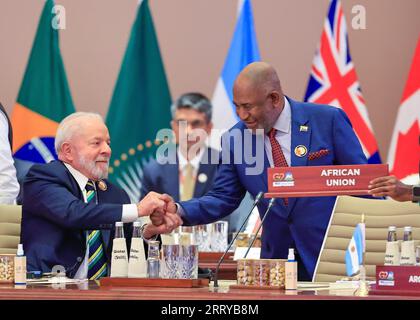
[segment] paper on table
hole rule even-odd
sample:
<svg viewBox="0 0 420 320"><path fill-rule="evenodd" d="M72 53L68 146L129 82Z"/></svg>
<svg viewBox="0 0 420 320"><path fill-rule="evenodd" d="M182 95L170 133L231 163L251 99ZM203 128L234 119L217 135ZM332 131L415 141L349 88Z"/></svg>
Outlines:
<svg viewBox="0 0 420 320"><path fill-rule="evenodd" d="M333 290L338 290L355 289L359 288L359 281L347 281L339 280L334 283L330 283L330 289ZM371 285L376 283L376 281L367 281L366 280L367 284Z"/></svg>
<svg viewBox="0 0 420 320"><path fill-rule="evenodd" d="M329 289L330 283L324 282L298 282L298 290L317 290L315 289L321 290L325 290Z"/></svg>
<svg viewBox="0 0 420 320"><path fill-rule="evenodd" d="M30 284L55 284L59 283L70 284L75 284L82 283L88 281L88 279L73 279L65 277L53 277L49 278L31 279L27 279L27 283Z"/></svg>
<svg viewBox="0 0 420 320"><path fill-rule="evenodd" d="M247 247L236 247L234 255L233 260L243 259L243 258L246 253L248 249ZM252 247L248 253L247 258L250 259L258 259L260 258L261 248L256 247Z"/></svg>

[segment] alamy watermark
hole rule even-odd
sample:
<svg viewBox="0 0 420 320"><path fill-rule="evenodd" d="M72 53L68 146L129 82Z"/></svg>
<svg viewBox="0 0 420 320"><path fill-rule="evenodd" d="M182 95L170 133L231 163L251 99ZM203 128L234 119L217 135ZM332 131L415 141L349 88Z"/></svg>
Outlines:
<svg viewBox="0 0 420 320"><path fill-rule="evenodd" d="M52 9L51 13L55 15L52 19L51 21L51 25L53 29L58 30L62 30L66 29L66 11L64 6L60 5L54 5Z"/></svg>
<svg viewBox="0 0 420 320"><path fill-rule="evenodd" d="M245 171L246 175L258 175L262 173L264 169L265 150L264 147L264 129L258 129L253 132L249 129L244 129L234 128L227 132L224 130L213 129L209 136L204 129L193 129L187 133L187 121L179 121L178 144L180 149L187 150L190 159L198 155L202 149L207 147L203 142L210 139L211 136L221 137L221 144L222 148L220 152L214 149L210 149L210 153L207 158L203 158L201 162L205 164L241 164L246 166ZM156 160L161 164L177 164L177 146L172 143L166 143L159 146L156 152ZM170 129L160 129L156 136L156 140L165 141L171 141L175 135L174 131Z"/></svg>
<svg viewBox="0 0 420 320"><path fill-rule="evenodd" d="M351 21L351 25L354 30L365 30L367 21L366 18L366 8L362 5L355 5L352 7L352 11L351 11L354 16L353 16Z"/></svg>

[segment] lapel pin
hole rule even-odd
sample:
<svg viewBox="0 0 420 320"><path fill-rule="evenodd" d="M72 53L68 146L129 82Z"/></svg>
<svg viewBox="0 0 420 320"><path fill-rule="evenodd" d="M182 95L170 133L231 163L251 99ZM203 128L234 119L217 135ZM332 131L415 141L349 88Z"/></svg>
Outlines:
<svg viewBox="0 0 420 320"><path fill-rule="evenodd" d="M198 175L198 181L201 183L205 183L208 179L207 175L204 173L202 173Z"/></svg>
<svg viewBox="0 0 420 320"><path fill-rule="evenodd" d="M307 153L307 149L306 147L302 145L299 145L295 147L294 152L296 156L300 157L304 157Z"/></svg>
<svg viewBox="0 0 420 320"><path fill-rule="evenodd" d="M99 181L98 182L98 186L100 190L105 191L107 190L107 183L106 185L105 181L101 180Z"/></svg>
<svg viewBox="0 0 420 320"><path fill-rule="evenodd" d="M300 128L300 132L307 132L308 130L308 126L304 125L301 125Z"/></svg>

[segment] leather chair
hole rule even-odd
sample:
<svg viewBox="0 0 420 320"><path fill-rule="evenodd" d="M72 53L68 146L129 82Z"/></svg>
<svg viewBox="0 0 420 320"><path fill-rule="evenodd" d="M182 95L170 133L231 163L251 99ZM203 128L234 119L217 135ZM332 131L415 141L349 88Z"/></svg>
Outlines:
<svg viewBox="0 0 420 320"><path fill-rule="evenodd" d="M16 253L18 244L20 243L21 222L22 214L22 207L19 205L0 205L0 254L11 254Z"/></svg>
<svg viewBox="0 0 420 320"><path fill-rule="evenodd" d="M375 265L383 265L384 261L388 230L389 226L393 225L397 227L397 237L401 242L403 238L403 226L411 226L413 231L413 237L416 246L420 244L420 205L409 202L398 202L391 199L383 200L362 198L347 196L338 196L336 203L318 260L313 279L316 282L334 282L343 278L347 277L345 263L345 253L357 223L361 222L361 217L363 213L365 214L366 236L366 253L365 257L366 277L375 279Z"/></svg>

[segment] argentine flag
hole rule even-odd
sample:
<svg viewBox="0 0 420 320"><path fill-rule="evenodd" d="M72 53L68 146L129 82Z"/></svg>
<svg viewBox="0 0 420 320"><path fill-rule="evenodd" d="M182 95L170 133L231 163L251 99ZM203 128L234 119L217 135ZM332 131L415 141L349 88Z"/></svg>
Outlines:
<svg viewBox="0 0 420 320"><path fill-rule="evenodd" d="M218 80L212 101L213 107L213 117L214 131L211 138L210 145L214 148L220 150L220 140L221 134L229 129L239 121L235 111L235 107L233 104L233 87L234 81L242 69L250 63L261 60L255 32L251 2L250 0L240 0L238 4L238 17L232 41L224 65L220 78Z"/></svg>
<svg viewBox="0 0 420 320"><path fill-rule="evenodd" d="M365 223L359 223L356 227L347 249L345 257L346 267L346 271L348 276L352 276L359 272L360 266L363 262L363 254L365 251Z"/></svg>

